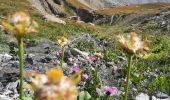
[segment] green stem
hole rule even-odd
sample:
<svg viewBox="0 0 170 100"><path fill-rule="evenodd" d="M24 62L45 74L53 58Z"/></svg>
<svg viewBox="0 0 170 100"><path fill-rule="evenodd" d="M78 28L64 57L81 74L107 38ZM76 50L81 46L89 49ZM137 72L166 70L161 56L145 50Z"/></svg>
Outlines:
<svg viewBox="0 0 170 100"><path fill-rule="evenodd" d="M101 86L102 88L103 84L98 71L96 71L97 77L99 80Z"/></svg>
<svg viewBox="0 0 170 100"><path fill-rule="evenodd" d="M125 93L124 100L128 100L128 91L130 79L130 75L132 63L132 55L129 55L128 60L128 64L127 77L126 82Z"/></svg>
<svg viewBox="0 0 170 100"><path fill-rule="evenodd" d="M24 68L23 59L24 52L23 48L24 50L23 45L23 39L22 38L18 38L19 51L19 55L20 69L20 100L23 100L23 66Z"/></svg>
<svg viewBox="0 0 170 100"><path fill-rule="evenodd" d="M64 50L65 50L63 45L62 50L62 56L60 69L63 71L63 67L64 59Z"/></svg>
<svg viewBox="0 0 170 100"><path fill-rule="evenodd" d="M110 97L108 96L107 95L106 100L110 100Z"/></svg>
<svg viewBox="0 0 170 100"><path fill-rule="evenodd" d="M96 66L97 69L95 71L97 78L99 81L100 86L102 87L103 85L103 83L100 76L99 71L99 65Z"/></svg>

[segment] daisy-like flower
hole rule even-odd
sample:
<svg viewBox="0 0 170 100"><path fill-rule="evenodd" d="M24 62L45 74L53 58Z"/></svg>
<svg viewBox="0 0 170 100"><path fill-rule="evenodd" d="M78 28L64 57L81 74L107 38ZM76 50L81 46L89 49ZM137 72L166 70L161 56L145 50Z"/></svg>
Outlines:
<svg viewBox="0 0 170 100"><path fill-rule="evenodd" d="M69 40L66 38L62 36L62 38L61 36L58 40L59 45L63 47L68 45L69 44Z"/></svg>
<svg viewBox="0 0 170 100"><path fill-rule="evenodd" d="M147 45L147 42L146 41L142 41L140 37L139 38L135 32L131 32L130 35L129 35L126 37L122 35L120 35L118 36L120 44L123 50L127 52L129 54L134 54L135 55L141 53L147 53L145 52L149 50L149 49Z"/></svg>
<svg viewBox="0 0 170 100"><path fill-rule="evenodd" d="M37 100L76 100L78 94L78 90L76 86L76 85L78 81L79 83L80 79L75 77L75 75L70 77L66 77L61 70L56 69L52 69L48 71L47 74L43 74L35 73L34 75L30 74L28 74L32 76L29 76L31 80L32 83L31 86L34 91L36 99Z"/></svg>
<svg viewBox="0 0 170 100"><path fill-rule="evenodd" d="M108 95L112 96L116 95L117 91L118 90L114 87L109 86L105 88L105 93Z"/></svg>
<svg viewBox="0 0 170 100"><path fill-rule="evenodd" d="M19 38L23 37L29 33L39 32L37 30L38 25L37 22L33 21L31 21L31 18L24 12L17 12L11 16L8 17L7 21L2 21L1 23L3 27L14 34L14 37L15 35L18 39Z"/></svg>

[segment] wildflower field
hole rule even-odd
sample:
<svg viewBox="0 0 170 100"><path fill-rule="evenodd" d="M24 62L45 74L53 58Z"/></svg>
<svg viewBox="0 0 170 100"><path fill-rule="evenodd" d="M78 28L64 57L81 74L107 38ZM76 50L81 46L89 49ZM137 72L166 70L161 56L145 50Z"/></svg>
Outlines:
<svg viewBox="0 0 170 100"><path fill-rule="evenodd" d="M154 14L154 8L151 13L140 14L140 8L139 8L133 12L126 12L119 16L117 20L113 20L109 23L106 21L97 23L87 23L79 21L71 20L67 18L60 18L58 22L52 22L49 20L43 20L44 16L33 6L27 0L17 0L13 1L9 0L0 0L0 100L170 100L170 11L168 4L155 4L141 5L138 7L144 7L145 9L157 7ZM119 8L112 8L114 9L105 10L114 12L115 10L119 12ZM98 13L103 14L105 9L96 11ZM128 9L134 9L138 6L133 5ZM120 7L122 9L128 8L128 6L124 7L126 8ZM72 0L69 2L74 3Z"/></svg>

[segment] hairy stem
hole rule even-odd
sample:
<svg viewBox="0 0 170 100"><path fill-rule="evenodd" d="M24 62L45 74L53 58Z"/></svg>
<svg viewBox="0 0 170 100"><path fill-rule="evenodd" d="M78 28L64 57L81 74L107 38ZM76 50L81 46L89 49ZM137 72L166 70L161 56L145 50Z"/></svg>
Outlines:
<svg viewBox="0 0 170 100"><path fill-rule="evenodd" d="M23 43L23 39L22 38L18 38L19 51L19 55L20 69L20 100L23 100L23 68L24 70L23 66L24 68L23 59L24 52L23 48L24 50Z"/></svg>
<svg viewBox="0 0 170 100"><path fill-rule="evenodd" d="M125 93L124 100L127 100L128 98L128 92L130 79L130 75L132 63L132 55L129 55L128 59L128 63L127 76L126 82Z"/></svg>

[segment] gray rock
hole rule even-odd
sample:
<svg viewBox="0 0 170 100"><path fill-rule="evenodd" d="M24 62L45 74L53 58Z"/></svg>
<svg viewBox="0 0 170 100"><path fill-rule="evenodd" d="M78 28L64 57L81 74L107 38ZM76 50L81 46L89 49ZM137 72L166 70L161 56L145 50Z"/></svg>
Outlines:
<svg viewBox="0 0 170 100"><path fill-rule="evenodd" d="M19 68L20 64L19 66L19 61L13 61L11 65L11 67Z"/></svg>
<svg viewBox="0 0 170 100"><path fill-rule="evenodd" d="M136 97L135 100L149 100L149 96L146 94L142 93Z"/></svg>
<svg viewBox="0 0 170 100"><path fill-rule="evenodd" d="M77 0L80 2L83 4L84 4L90 7L95 9L100 8L102 8L114 6L123 6L133 4L137 4L150 3L165 2L170 2L170 0Z"/></svg>
<svg viewBox="0 0 170 100"><path fill-rule="evenodd" d="M15 81L17 82L12 82L7 85L6 88L8 90L12 90L16 92L17 94L17 88L19 85L19 80Z"/></svg>
<svg viewBox="0 0 170 100"><path fill-rule="evenodd" d="M11 58L12 60L12 56L6 53L4 54L0 54L0 58L1 62L8 62Z"/></svg>
<svg viewBox="0 0 170 100"><path fill-rule="evenodd" d="M75 48L71 48L70 51L73 56L81 55L82 56L86 58L88 58L89 53L81 51Z"/></svg>
<svg viewBox="0 0 170 100"><path fill-rule="evenodd" d="M170 98L162 99L157 98L154 96L152 96L152 100L170 100Z"/></svg>
<svg viewBox="0 0 170 100"><path fill-rule="evenodd" d="M30 64L33 65L34 63L33 57L32 57L28 55L25 60Z"/></svg>
<svg viewBox="0 0 170 100"><path fill-rule="evenodd" d="M160 92L157 94L156 93L156 97L160 99L165 99L170 97L166 94L161 92Z"/></svg>
<svg viewBox="0 0 170 100"><path fill-rule="evenodd" d="M0 93L0 100L13 100L8 97L4 95L1 95Z"/></svg>

